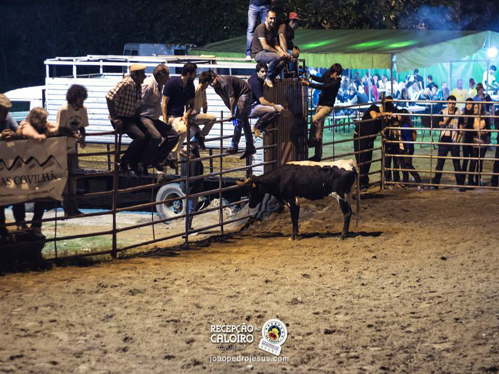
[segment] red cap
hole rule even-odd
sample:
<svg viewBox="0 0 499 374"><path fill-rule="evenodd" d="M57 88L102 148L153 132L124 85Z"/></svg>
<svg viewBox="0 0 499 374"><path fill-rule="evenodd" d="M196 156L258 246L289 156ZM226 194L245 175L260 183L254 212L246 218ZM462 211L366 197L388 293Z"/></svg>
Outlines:
<svg viewBox="0 0 499 374"><path fill-rule="evenodd" d="M295 12L290 12L288 16L288 19L291 20L300 20L300 21L304 19L300 19L297 13Z"/></svg>

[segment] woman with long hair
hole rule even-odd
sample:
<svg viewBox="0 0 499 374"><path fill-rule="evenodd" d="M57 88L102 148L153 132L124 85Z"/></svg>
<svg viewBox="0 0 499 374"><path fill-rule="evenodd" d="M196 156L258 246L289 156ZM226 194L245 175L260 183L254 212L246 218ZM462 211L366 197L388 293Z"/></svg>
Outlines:
<svg viewBox="0 0 499 374"><path fill-rule="evenodd" d="M469 185L482 185L479 175L483 169L483 159L486 153L488 144L490 144L490 132L481 130L490 130L490 125L488 119L480 117L475 117L473 123L474 134L473 137L472 156L473 158L470 163L470 173L475 172L478 174L470 174L471 181ZM474 106L474 116L485 115L485 109L483 104L476 103Z"/></svg>

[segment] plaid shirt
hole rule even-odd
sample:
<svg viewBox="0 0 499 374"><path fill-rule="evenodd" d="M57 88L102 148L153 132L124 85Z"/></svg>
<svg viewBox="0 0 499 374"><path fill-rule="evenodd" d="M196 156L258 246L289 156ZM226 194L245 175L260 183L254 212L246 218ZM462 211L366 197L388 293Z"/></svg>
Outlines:
<svg viewBox="0 0 499 374"><path fill-rule="evenodd" d="M116 115L119 117L134 117L141 105L141 99L142 95L141 86L137 86L130 76L127 76L117 84L114 88L110 90L106 97L113 102Z"/></svg>

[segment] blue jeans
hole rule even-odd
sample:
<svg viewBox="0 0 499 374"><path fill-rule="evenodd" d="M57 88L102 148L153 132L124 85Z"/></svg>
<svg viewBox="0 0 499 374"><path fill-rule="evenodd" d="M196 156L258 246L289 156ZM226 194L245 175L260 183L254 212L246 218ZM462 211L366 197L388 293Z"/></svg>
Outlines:
<svg viewBox="0 0 499 374"><path fill-rule="evenodd" d="M265 22L266 16L269 6L265 5L259 6L251 4L250 3L248 11L248 22L247 37L247 41L246 56L252 56L252 43L253 39L254 31L257 25L258 16L260 16L260 22L263 23Z"/></svg>
<svg viewBox="0 0 499 374"><path fill-rule="evenodd" d="M280 72L284 66L284 64L280 64L281 60L279 54L272 52L267 51L263 50L259 52L254 56L256 63L263 62L268 65L267 78L272 79L276 77Z"/></svg>

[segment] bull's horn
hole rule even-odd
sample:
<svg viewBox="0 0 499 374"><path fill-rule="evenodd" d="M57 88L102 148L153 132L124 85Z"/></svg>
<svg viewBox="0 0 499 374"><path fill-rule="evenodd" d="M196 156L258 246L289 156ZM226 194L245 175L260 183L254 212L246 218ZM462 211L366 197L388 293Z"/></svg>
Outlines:
<svg viewBox="0 0 499 374"><path fill-rule="evenodd" d="M239 186L244 186L251 182L251 178L247 178L246 180L240 180L236 181L236 184Z"/></svg>

